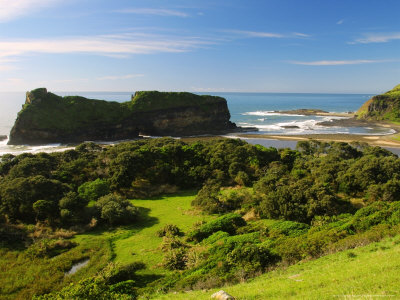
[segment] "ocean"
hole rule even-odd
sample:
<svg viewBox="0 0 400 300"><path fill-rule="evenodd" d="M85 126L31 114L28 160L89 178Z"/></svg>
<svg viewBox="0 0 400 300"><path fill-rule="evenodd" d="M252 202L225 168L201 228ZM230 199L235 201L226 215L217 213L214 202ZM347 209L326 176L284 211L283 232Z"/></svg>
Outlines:
<svg viewBox="0 0 400 300"><path fill-rule="evenodd" d="M330 112L340 113L357 111L359 107L373 95L369 94L336 94L296 93L208 93L226 98L231 115L231 120L239 126L248 127L255 127L259 130L249 133L262 134L266 133L280 135L291 134L316 134L337 133L380 135L394 133L389 129L380 129L369 127L351 127L321 126L316 123L327 121L338 117L314 116L279 114L274 111L285 111L305 108L310 109L319 109ZM8 135L18 113L25 101L25 92L14 92L12 93L0 93L0 135ZM58 144L35 146L8 146L6 140L0 142L0 155L7 153L18 154L24 152L39 152L44 151L48 152L65 150L67 146ZM88 98L122 102L129 101L133 92L54 92L61 96L71 95L80 95ZM294 148L297 142L259 139L246 139L251 143L256 143L279 148L284 147Z"/></svg>

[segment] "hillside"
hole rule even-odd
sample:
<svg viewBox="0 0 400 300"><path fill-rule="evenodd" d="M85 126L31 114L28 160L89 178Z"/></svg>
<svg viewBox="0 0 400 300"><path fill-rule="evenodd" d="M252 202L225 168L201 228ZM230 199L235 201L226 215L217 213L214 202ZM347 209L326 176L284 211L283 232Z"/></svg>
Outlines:
<svg viewBox="0 0 400 300"><path fill-rule="evenodd" d="M235 129L236 125L229 121L230 115L226 100L220 97L187 93L146 91L136 92L130 101L122 103L97 100L76 96L62 97L49 92L44 87L27 93L26 101L18 115L10 134L9 144L35 144L80 142L90 140L119 140L136 138L140 135L173 136L182 136L225 132Z"/></svg>
<svg viewBox="0 0 400 300"><path fill-rule="evenodd" d="M374 96L362 105L356 114L357 119L376 121L383 121L400 122L400 84L389 91L383 94Z"/></svg>
<svg viewBox="0 0 400 300"><path fill-rule="evenodd" d="M183 299L188 300L192 299L201 300L210 299L210 295L222 289L239 300L252 299L335 299L372 299L385 298L398 299L400 295L400 289L398 285L398 271L400 267L400 235L370 245L325 256L313 261L308 261L291 266L285 270L276 270L245 283L204 291L193 291L159 296L153 299L172 299L176 300Z"/></svg>

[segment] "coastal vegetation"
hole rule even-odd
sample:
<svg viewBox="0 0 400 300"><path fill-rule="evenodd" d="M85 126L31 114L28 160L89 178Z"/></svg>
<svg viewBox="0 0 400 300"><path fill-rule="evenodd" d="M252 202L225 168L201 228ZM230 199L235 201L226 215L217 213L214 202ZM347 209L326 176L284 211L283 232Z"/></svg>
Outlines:
<svg viewBox="0 0 400 300"><path fill-rule="evenodd" d="M358 119L370 120L375 121L388 121L397 123L400 122L400 84L389 91L383 94L374 96L362 105L362 107L358 110L356 114Z"/></svg>
<svg viewBox="0 0 400 300"><path fill-rule="evenodd" d="M296 150L268 148L232 139L185 142L169 138L141 140L103 147L93 143L84 143L66 152L12 155L2 155L0 165L0 266L0 298L75 299L147 299L161 297L167 292L210 289L228 284L243 283L266 272L264 280L282 272L290 264L296 271L296 264L337 252L348 251L324 260L346 258L351 263L359 257L374 259L374 255L363 255L362 249L350 250L392 237L381 245L393 242L388 252L396 251L400 221L400 158L385 149L358 143L352 144L333 142L301 141ZM396 293L389 280L389 286L370 290L376 293ZM65 275L74 265L84 261L89 263L71 275Z"/></svg>

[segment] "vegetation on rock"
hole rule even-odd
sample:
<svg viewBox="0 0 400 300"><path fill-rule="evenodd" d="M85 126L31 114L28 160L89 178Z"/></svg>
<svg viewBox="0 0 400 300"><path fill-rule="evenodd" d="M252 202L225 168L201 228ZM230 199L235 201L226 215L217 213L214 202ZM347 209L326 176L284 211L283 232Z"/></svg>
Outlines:
<svg viewBox="0 0 400 300"><path fill-rule="evenodd" d="M400 122L400 85L398 85L391 90L383 94L374 96L362 105L362 107L358 110L356 114L358 119L361 119L377 121L383 121Z"/></svg>
<svg viewBox="0 0 400 300"><path fill-rule="evenodd" d="M9 144L35 144L57 142L80 142L90 140L117 140L137 138L139 134L152 135L170 135L175 136L201 134L213 132L220 132L235 129L236 125L229 121L230 117L226 100L220 97L185 93L148 91L137 92L130 102L121 103L89 99L78 96L70 96L62 97L49 92L44 88L40 88L27 93L25 103L22 109L18 114L17 119L10 134Z"/></svg>

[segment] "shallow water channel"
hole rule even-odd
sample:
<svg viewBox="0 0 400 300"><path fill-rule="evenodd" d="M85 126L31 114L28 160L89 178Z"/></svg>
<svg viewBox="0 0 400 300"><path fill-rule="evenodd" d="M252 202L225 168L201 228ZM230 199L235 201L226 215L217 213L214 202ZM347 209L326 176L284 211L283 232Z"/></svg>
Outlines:
<svg viewBox="0 0 400 300"><path fill-rule="evenodd" d="M80 269L84 267L89 263L89 259L85 259L85 260L78 262L72 265L72 268L67 272L65 272L65 276L73 275L74 274Z"/></svg>

